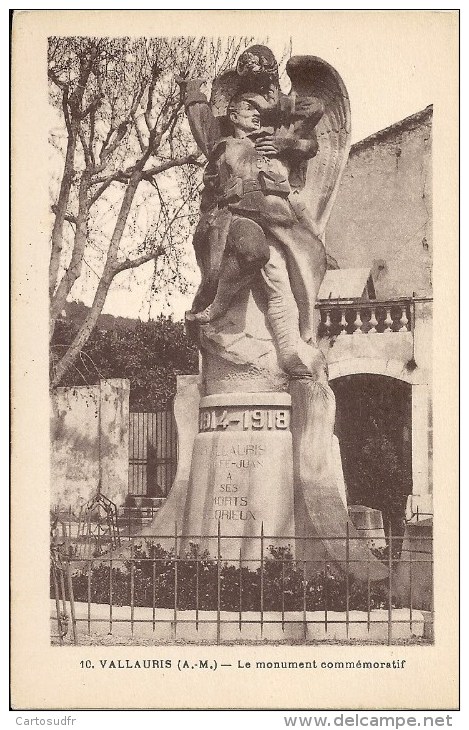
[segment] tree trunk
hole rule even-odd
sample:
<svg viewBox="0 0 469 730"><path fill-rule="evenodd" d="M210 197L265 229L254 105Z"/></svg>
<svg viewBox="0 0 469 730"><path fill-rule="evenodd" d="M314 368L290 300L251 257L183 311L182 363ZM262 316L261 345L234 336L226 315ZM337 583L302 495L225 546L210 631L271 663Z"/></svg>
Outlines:
<svg viewBox="0 0 469 730"><path fill-rule="evenodd" d="M59 269L63 243L63 228L72 184L74 169L74 159L77 143L79 122L72 120L71 126L69 134L63 175L56 207L56 215L52 232L52 241L49 271L49 296L53 296L57 283Z"/></svg>
<svg viewBox="0 0 469 730"><path fill-rule="evenodd" d="M119 270L117 263L117 254L136 190L141 179L141 171L137 170L132 176L124 196L109 247L103 274L98 285L91 309L66 353L58 363L50 385L54 387L58 385L68 369L74 362L89 338L102 311L112 280Z"/></svg>
<svg viewBox="0 0 469 730"><path fill-rule="evenodd" d="M88 193L90 187L91 175L90 171L85 170L82 175L79 191L79 202L77 219L73 250L70 263L65 272L52 299L50 307L50 335L52 338L56 320L65 305L66 299L72 288L75 282L81 273L87 238L87 224L89 209Z"/></svg>

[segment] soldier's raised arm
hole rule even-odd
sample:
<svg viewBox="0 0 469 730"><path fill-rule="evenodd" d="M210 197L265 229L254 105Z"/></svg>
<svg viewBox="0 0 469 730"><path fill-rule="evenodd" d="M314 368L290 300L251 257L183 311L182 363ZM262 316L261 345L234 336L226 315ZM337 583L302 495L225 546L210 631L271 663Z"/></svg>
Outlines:
<svg viewBox="0 0 469 730"><path fill-rule="evenodd" d="M214 147L220 139L221 135L219 123L213 114L209 101L206 96L200 89L205 80L200 78L192 79L188 79L180 76L176 76L176 81L180 86L183 100L191 131L198 146L209 160L209 158Z"/></svg>

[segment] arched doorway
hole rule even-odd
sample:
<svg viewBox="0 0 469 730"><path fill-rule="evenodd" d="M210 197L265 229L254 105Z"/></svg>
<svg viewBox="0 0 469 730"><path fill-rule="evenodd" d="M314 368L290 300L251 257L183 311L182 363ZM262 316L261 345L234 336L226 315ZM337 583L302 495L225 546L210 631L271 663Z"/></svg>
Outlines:
<svg viewBox="0 0 469 730"><path fill-rule="evenodd" d="M335 431L339 440L345 481L347 488L349 504L360 504L381 510L386 529L390 522L394 531L401 533L407 496L412 492L412 478L411 387L408 383L386 376L370 374L356 374L340 377L329 382L335 394L337 406Z"/></svg>

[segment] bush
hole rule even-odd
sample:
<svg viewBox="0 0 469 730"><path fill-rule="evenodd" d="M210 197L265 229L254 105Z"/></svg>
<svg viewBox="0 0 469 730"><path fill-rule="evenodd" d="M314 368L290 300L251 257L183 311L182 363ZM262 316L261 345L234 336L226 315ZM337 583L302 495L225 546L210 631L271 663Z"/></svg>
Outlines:
<svg viewBox="0 0 469 730"><path fill-rule="evenodd" d="M346 607L346 577L331 565L306 580L303 571L303 564L294 560L290 548L277 548L270 546L265 560L262 582L260 565L256 570L226 562L220 564L220 609L226 611L259 611L261 607L261 581L263 597L263 610L268 611L282 611L321 610L344 611ZM112 567L112 605L131 605L132 575L133 572L133 605L161 608L175 608L175 585L177 572L177 610L216 610L218 605L218 563L206 552L199 554L196 545L192 545L184 557L175 560L174 552L164 550L160 544L149 546L148 551L136 547L133 564L128 559L121 567ZM102 563L92 567L90 582L87 566L73 573L74 597L76 601L87 601L89 583L91 602L108 604L110 600L110 566ZM367 585L349 577L349 610L377 609L387 605L388 596L385 585L371 583L369 599ZM55 595L51 584L51 596Z"/></svg>

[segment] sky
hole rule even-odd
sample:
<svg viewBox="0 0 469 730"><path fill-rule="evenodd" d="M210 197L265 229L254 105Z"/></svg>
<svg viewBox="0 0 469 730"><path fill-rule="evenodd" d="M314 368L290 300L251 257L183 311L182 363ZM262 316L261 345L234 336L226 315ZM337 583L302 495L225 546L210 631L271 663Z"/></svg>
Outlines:
<svg viewBox="0 0 469 730"><path fill-rule="evenodd" d="M351 38L348 30L346 36L338 29L332 44L329 37L319 36L307 41L303 39L298 41L293 37L293 55L312 54L324 59L338 71L344 82L350 98L352 123L352 144L424 108L433 102L433 80L429 70L434 64L431 44L424 46L406 42L405 38L389 39L387 44L382 44L382 39L369 34L364 37L359 33ZM272 49L278 56L281 51L280 43L272 43Z"/></svg>
<svg viewBox="0 0 469 730"><path fill-rule="evenodd" d="M368 13L365 27L357 20L354 33L350 33L350 25L340 17L329 33L320 32L308 38L292 37L292 55L311 54L323 58L339 72L348 91L351 105L352 127L352 144L424 108L433 102L434 75L439 60L434 58L431 36L434 31L428 29L427 38L416 32L415 23L403 26L402 22L381 24L378 11L371 19ZM170 313L177 319L181 319L190 307L199 278L190 240L188 241L189 261L188 277L192 284L192 290L186 295L167 296L163 293L152 300L150 309L147 294L153 268L151 263L134 272L131 279L123 276L117 278L110 291L103 311L115 315L146 318ZM269 44L278 59L290 38L277 36L269 38ZM90 296L84 296L86 303L90 303Z"/></svg>

